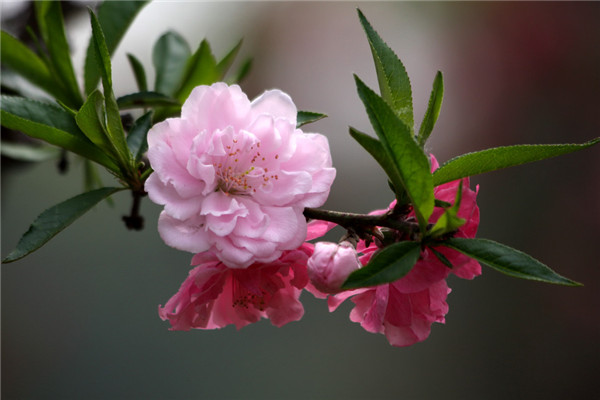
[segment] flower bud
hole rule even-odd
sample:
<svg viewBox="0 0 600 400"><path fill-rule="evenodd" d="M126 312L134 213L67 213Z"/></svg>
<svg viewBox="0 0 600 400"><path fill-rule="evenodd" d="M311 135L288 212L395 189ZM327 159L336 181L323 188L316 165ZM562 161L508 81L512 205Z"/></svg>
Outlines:
<svg viewBox="0 0 600 400"><path fill-rule="evenodd" d="M337 293L341 291L341 286L351 273L361 267L356 250L349 242L346 241L339 244L328 242L320 242L316 243L313 255L309 258L307 266L309 278L316 289L324 293Z"/></svg>

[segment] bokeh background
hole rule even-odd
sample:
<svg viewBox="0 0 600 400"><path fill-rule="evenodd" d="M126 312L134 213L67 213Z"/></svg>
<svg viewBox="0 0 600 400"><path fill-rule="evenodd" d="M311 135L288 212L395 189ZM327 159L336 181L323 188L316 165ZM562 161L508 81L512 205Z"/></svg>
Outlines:
<svg viewBox="0 0 600 400"><path fill-rule="evenodd" d="M305 317L278 329L265 320L237 331L232 326L218 331L170 332L157 315L157 307L169 298L188 274L190 255L164 246L154 227L160 208L145 200L142 210L148 224L144 232L127 232L120 219L131 205L127 193L114 195L115 207L101 204L30 257L1 267L2 341L2 399L14 399L522 399L582 399L597 396L597 372L600 367L600 147L582 152L473 178L471 183L480 185L481 226L478 234L528 252L564 275L584 283L584 288L569 288L511 279L485 267L483 275L470 282L450 278L449 312L446 325L434 324L429 340L408 348L392 348L383 336L367 333L348 319L349 303L330 315L325 304L304 293ZM386 206L392 197L377 164L348 136L348 125L372 133L351 77L354 72L373 88L377 84L370 51L355 12L358 6L404 62L412 82L416 121L421 121L436 70L444 71L445 99L429 148L441 162L459 154L488 147L521 143L584 142L600 135L600 2L581 3L227 2L154 2L144 8L114 56L113 74L117 96L136 90L125 55L132 52L146 64L152 82L151 45L168 28L183 34L194 49L206 37L220 58L243 36L242 57L254 57L253 71L241 85L251 99L269 87L288 91L300 109L326 112L330 117L306 128L328 135L338 175L326 208L362 212ZM35 217L46 208L83 191L82 164L74 157L67 175L58 174L54 160L30 165L2 159L2 257L6 256ZM72 9L67 23L78 71L90 36L84 3L62 3ZM19 30L30 17L28 4L2 2L3 29Z"/></svg>

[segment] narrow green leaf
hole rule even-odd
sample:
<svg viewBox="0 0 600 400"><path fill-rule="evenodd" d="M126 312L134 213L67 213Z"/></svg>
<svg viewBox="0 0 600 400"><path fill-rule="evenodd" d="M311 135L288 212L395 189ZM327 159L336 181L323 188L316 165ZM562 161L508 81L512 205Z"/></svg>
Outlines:
<svg viewBox="0 0 600 400"><path fill-rule="evenodd" d="M408 274L417 261L420 255L420 243L416 242L405 241L392 244L377 252L371 259L367 265L353 272L344 283L342 289L351 289L363 287L379 285L395 281L403 277Z"/></svg>
<svg viewBox="0 0 600 400"><path fill-rule="evenodd" d="M462 196L463 182L459 181L455 199L454 205L445 209L442 215L438 219L434 225L430 230L428 234L431 237L439 237L455 231L463 225L465 224L466 220L458 216Z"/></svg>
<svg viewBox="0 0 600 400"><path fill-rule="evenodd" d="M297 116L297 122L296 127L299 128L304 125L315 122L322 119L327 117L327 115L321 113L306 111L298 111Z"/></svg>
<svg viewBox="0 0 600 400"><path fill-rule="evenodd" d="M580 286L581 284L561 276L539 261L528 255L522 252L491 240L483 239L451 238L439 243L442 245L454 249L507 275L519 278L539 281L549 283L573 286Z"/></svg>
<svg viewBox="0 0 600 400"><path fill-rule="evenodd" d="M174 97L183 102L184 102L195 87L201 85L209 85L220 80L220 76L216 61L209 44L206 40L203 40L197 50L187 62L185 71L181 85Z"/></svg>
<svg viewBox="0 0 600 400"><path fill-rule="evenodd" d="M242 45L243 40L240 40L226 55L217 65L217 69L219 72L220 76L219 80L223 80L229 69L233 63Z"/></svg>
<svg viewBox="0 0 600 400"><path fill-rule="evenodd" d="M444 90L442 73L438 71L435 77L427 109L420 127L418 139L419 144L423 147L428 139L434 127L439 115L443 98Z"/></svg>
<svg viewBox="0 0 600 400"><path fill-rule="evenodd" d="M541 160L585 149L594 145L600 142L600 137L582 144L519 145L491 148L482 151L464 154L454 158L446 162L438 169L433 174L434 185L436 186L459 179L501 169Z"/></svg>
<svg viewBox="0 0 600 400"><path fill-rule="evenodd" d="M0 145L0 153L4 156L20 161L33 162L39 162L51 159L58 159L62 151L57 147L45 145L34 145L26 143L22 143L2 141Z"/></svg>
<svg viewBox="0 0 600 400"><path fill-rule="evenodd" d="M105 41L109 55L113 54L122 38L140 10L149 2L146 1L105 1L100 6L97 14L100 26L101 26L105 36ZM96 88L101 76L99 71L95 65L98 62L94 60L96 58L92 37L88 46L87 51L84 70L85 92L90 93Z"/></svg>
<svg viewBox="0 0 600 400"><path fill-rule="evenodd" d="M189 45L183 37L174 31L169 31L164 34L158 39L153 48L153 53L152 57L156 75L155 78L154 90L169 96L174 96L181 84L188 60L191 56L191 51Z"/></svg>
<svg viewBox="0 0 600 400"><path fill-rule="evenodd" d="M143 92L148 90L146 75L145 70L142 63L133 55L129 53L127 53L128 60L132 69L139 91Z"/></svg>
<svg viewBox="0 0 600 400"><path fill-rule="evenodd" d="M26 256L39 248L97 204L104 199L118 191L123 190L123 188L107 187L84 193L69 199L48 209L38 216L19 241L16 248L3 260L3 263L13 262Z"/></svg>
<svg viewBox="0 0 600 400"><path fill-rule="evenodd" d="M140 92L134 93L117 98L117 104L120 109L144 108L149 107L172 106L176 106L181 107L181 103L177 100L158 92L144 91L146 92Z"/></svg>
<svg viewBox="0 0 600 400"><path fill-rule="evenodd" d="M227 79L228 84L229 83L238 83L240 82L247 76L251 69L252 65L252 60L250 57L249 59L245 60L241 66L238 69L235 75L229 79Z"/></svg>
<svg viewBox="0 0 600 400"><path fill-rule="evenodd" d="M380 89L382 98L387 102L396 114L405 124L409 129L412 135L414 131L414 122L412 98L412 92L409 78L404 66L398 57L391 48L387 45L373 28L360 10L358 10L359 19L366 33L375 64Z"/></svg>
<svg viewBox="0 0 600 400"><path fill-rule="evenodd" d="M90 67L97 70L102 80L105 92L106 92L108 88L112 89L112 75L110 55L102 29L97 17L91 9L89 11L92 29L92 51L94 55L93 59L94 61ZM94 90L92 88L88 93Z"/></svg>
<svg viewBox="0 0 600 400"><path fill-rule="evenodd" d="M1 31L0 56L2 64L20 75L34 85L45 91L47 93L57 98L65 98L66 95L63 88L57 85L54 77L42 59L21 42L6 32Z"/></svg>
<svg viewBox="0 0 600 400"><path fill-rule="evenodd" d="M73 68L71 60L70 48L66 38L60 1L35 1L36 15L40 32L48 50L51 65L51 69L55 74L55 81L65 87L65 91L68 97L60 99L69 106L76 108L80 107L83 101Z"/></svg>
<svg viewBox="0 0 600 400"><path fill-rule="evenodd" d="M427 157L404 122L400 120L385 101L363 83L359 78L355 76L358 94L364 104L370 120L383 148L394 163L399 175L388 176L397 190L404 188L413 205L422 231L424 232L429 218L433 211L434 203L433 185L429 162ZM397 193L398 200L402 199L402 193ZM400 182L396 181L400 177Z"/></svg>
<svg viewBox="0 0 600 400"><path fill-rule="evenodd" d="M119 170L114 162L89 140L77 125L74 117L60 107L24 98L2 95L0 103L1 107L1 122L6 128L18 130L32 137L43 140L49 143L63 148L90 159L115 172Z"/></svg>
<svg viewBox="0 0 600 400"><path fill-rule="evenodd" d="M147 139L147 134L152 125L152 116L153 112L149 111L136 120L127 137L127 143L130 151L134 156L136 162L139 162L146 151L148 147L146 137Z"/></svg>
<svg viewBox="0 0 600 400"><path fill-rule="evenodd" d="M106 117L105 100L103 94L98 90L94 90L88 97L86 101L75 117L77 124L81 130L93 143L114 159L118 160L119 156L117 149L114 146L109 136L106 125Z"/></svg>

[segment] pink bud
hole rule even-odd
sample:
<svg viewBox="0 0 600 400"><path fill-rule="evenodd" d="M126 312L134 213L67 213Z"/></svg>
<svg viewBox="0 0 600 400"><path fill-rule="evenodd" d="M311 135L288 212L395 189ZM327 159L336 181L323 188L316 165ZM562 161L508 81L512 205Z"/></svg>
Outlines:
<svg viewBox="0 0 600 400"><path fill-rule="evenodd" d="M317 242L313 254L309 259L307 265L309 278L316 289L324 293L337 293L341 291L341 286L350 274L361 266L355 248L348 242L343 242L339 244L328 242Z"/></svg>

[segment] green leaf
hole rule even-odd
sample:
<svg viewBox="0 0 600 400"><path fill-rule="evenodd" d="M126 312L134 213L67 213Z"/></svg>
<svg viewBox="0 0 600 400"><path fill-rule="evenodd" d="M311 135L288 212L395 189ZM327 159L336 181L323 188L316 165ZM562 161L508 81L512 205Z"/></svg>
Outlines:
<svg viewBox="0 0 600 400"><path fill-rule="evenodd" d="M238 83L240 82L247 76L251 69L252 65L252 60L253 59L249 58L239 67L237 72L236 73L232 78L228 79L227 78L227 82L232 83Z"/></svg>
<svg viewBox="0 0 600 400"><path fill-rule="evenodd" d="M183 37L174 31L169 31L164 34L158 39L153 48L153 54L152 58L156 74L155 79L154 90L169 96L174 96L181 84L188 60L191 56L191 51L189 45Z"/></svg>
<svg viewBox="0 0 600 400"><path fill-rule="evenodd" d="M219 72L220 76L219 80L223 80L229 69L233 63L241 47L243 40L240 40L227 54L217 65L217 69Z"/></svg>
<svg viewBox="0 0 600 400"><path fill-rule="evenodd" d="M18 97L1 95L1 119L2 125L9 129L19 130L31 137L43 140L49 143L63 148L90 159L115 172L119 170L113 161L91 142L79 128L73 116L58 106Z"/></svg>
<svg viewBox="0 0 600 400"><path fill-rule="evenodd" d="M491 240L483 239L451 238L439 243L442 245L454 249L507 275L519 278L539 281L549 283L573 286L580 286L581 284L561 276L539 261L528 255L522 252Z"/></svg>
<svg viewBox="0 0 600 400"><path fill-rule="evenodd" d="M414 123L412 97L411 87L409 78L404 66L392 49L382 40L378 33L374 30L361 11L358 10L359 19L366 33L373 57L375 65L382 98L387 102L392 109L408 128L411 134L414 132Z"/></svg>
<svg viewBox="0 0 600 400"><path fill-rule="evenodd" d="M48 209L38 216L33 223L19 241L16 248L3 260L3 263L13 262L26 256L39 248L101 201L114 193L124 188L106 187L78 195L54 206Z"/></svg>
<svg viewBox="0 0 600 400"><path fill-rule="evenodd" d="M419 144L423 147L428 139L434 127L439 115L443 98L444 90L442 73L438 71L435 77L427 109L420 127L418 139Z"/></svg>
<svg viewBox="0 0 600 400"><path fill-rule="evenodd" d="M61 154L61 150L57 147L45 145L34 145L26 143L22 143L2 141L0 145L0 153L4 156L20 161L33 162L39 162L51 159L58 159Z"/></svg>
<svg viewBox="0 0 600 400"><path fill-rule="evenodd" d="M215 58L212 53L209 43L204 39L197 50L187 62L185 71L181 84L174 97L183 102L184 102L195 87L201 85L209 85L220 80L220 75Z"/></svg>
<svg viewBox="0 0 600 400"><path fill-rule="evenodd" d="M131 153L133 154L136 162L139 162L146 151L148 147L146 137L147 139L147 134L152 125L152 117L153 111L149 111L136 120L127 138L127 143Z"/></svg>
<svg viewBox="0 0 600 400"><path fill-rule="evenodd" d="M36 86L43 90L47 93L57 98L65 98L66 95L64 89L56 84L55 78L50 71L43 60L20 41L2 30L0 48L1 52L0 57L3 65L8 67Z"/></svg>
<svg viewBox="0 0 600 400"><path fill-rule="evenodd" d="M84 104L76 115L75 119L80 129L92 142L106 153L111 155L114 158L118 158L116 151L108 136L105 123L106 119L105 100L103 94L98 90L94 90L88 97Z"/></svg>
<svg viewBox="0 0 600 400"><path fill-rule="evenodd" d="M358 94L364 104L370 120L383 148L395 165L398 174L388 175L397 191L396 196L399 202L404 195L397 190L404 188L413 205L422 232L424 232L429 218L433 211L434 203L433 185L429 162L427 157L406 125L394 113L386 102L362 82L359 78L355 76Z"/></svg>
<svg viewBox="0 0 600 400"><path fill-rule="evenodd" d="M142 63L132 54L128 53L127 56L135 78L139 91L143 92L148 90L146 75L145 70Z"/></svg>
<svg viewBox="0 0 600 400"><path fill-rule="evenodd" d="M63 86L68 97L59 99L71 107L79 108L83 102L79 88L72 65L69 45L66 38L61 7L60 2L54 1L35 1L36 16L41 35L45 43L49 53L51 70L55 76L55 82Z"/></svg>
<svg viewBox="0 0 600 400"><path fill-rule="evenodd" d="M299 128L304 125L315 122L322 119L327 117L327 115L321 113L306 111L298 111L297 116L297 121L296 128Z"/></svg>
<svg viewBox="0 0 600 400"><path fill-rule="evenodd" d="M353 272L344 283L342 289L351 289L363 287L372 286L388 283L398 280L408 274L419 258L420 254L420 243L408 241L394 243L377 252L371 259L367 265Z"/></svg>
<svg viewBox="0 0 600 400"><path fill-rule="evenodd" d="M181 103L177 100L158 92L144 91L146 92L140 92L134 93L120 97L116 100L119 109L144 108L148 107L175 106L181 107Z"/></svg>
<svg viewBox="0 0 600 400"><path fill-rule="evenodd" d="M594 145L600 142L600 138L595 139L582 144L519 145L491 148L482 151L464 154L454 158L446 162L438 169L433 174L434 185L436 186L459 179L505 168L545 159L585 149Z"/></svg>
<svg viewBox="0 0 600 400"><path fill-rule="evenodd" d="M455 199L454 205L445 209L443 213L439 218L431 229L428 234L431 237L439 237L457 230L463 225L465 224L466 220L458 216L462 196L463 182L459 181Z"/></svg>
<svg viewBox="0 0 600 400"><path fill-rule="evenodd" d="M104 33L107 49L109 56L113 54L122 38L140 10L147 4L147 1L105 1L100 6L98 10L98 19ZM95 89L101 76L99 71L95 65L97 63L94 48L93 37L88 45L84 70L85 92L90 93Z"/></svg>

